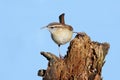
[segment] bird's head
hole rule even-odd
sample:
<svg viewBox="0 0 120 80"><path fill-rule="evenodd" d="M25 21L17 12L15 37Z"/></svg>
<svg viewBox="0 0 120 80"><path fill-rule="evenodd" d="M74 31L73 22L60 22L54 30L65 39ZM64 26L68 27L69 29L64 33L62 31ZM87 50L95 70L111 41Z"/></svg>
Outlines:
<svg viewBox="0 0 120 80"><path fill-rule="evenodd" d="M52 33L57 30L60 29L58 30L62 29L66 29L66 28L72 31L74 29L69 25L63 24L56 22L52 22L54 23L51 23L46 26L41 28L41 29L46 28Z"/></svg>

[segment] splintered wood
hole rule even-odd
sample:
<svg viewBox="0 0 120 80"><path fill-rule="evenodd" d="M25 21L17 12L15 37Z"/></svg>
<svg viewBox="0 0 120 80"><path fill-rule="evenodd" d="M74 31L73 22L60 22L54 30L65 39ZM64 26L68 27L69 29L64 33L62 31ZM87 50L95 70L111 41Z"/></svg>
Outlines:
<svg viewBox="0 0 120 80"><path fill-rule="evenodd" d="M43 80L102 80L101 74L102 68L105 62L105 57L108 52L108 50L110 46L108 43L102 43L91 41L90 37L84 33L78 33L74 39L70 42L70 47L69 45L68 50L66 56L62 59L49 52L41 52L41 56L42 54L49 62L48 61L48 66L46 70L40 69L38 72L38 76L44 77L43 78Z"/></svg>

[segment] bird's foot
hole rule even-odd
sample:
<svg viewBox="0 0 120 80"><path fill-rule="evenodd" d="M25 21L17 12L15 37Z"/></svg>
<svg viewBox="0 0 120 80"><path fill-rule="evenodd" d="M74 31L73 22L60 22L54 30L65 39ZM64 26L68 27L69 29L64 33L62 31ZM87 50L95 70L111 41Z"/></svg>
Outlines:
<svg viewBox="0 0 120 80"><path fill-rule="evenodd" d="M63 57L60 53L59 55L60 59L64 59L64 55Z"/></svg>

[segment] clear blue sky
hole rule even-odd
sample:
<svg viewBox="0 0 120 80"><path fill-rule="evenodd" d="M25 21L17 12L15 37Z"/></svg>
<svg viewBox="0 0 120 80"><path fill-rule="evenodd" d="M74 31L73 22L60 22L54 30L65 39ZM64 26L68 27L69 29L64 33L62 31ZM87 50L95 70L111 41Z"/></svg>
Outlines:
<svg viewBox="0 0 120 80"><path fill-rule="evenodd" d="M44 57L39 54L40 51L48 51L54 53L58 56L58 48L56 44L51 40L49 32L46 30L40 30L40 27L42 27L46 25L51 22L58 21L58 17L61 13L65 12L65 17L66 23L72 25L74 29L74 31L85 32L91 37L91 40L102 42L109 42L111 46L108 54L106 58L106 62L103 68L102 75L104 79L105 80L118 80L120 75L120 45L120 12L120 0L67 0L0 0L0 80L41 80L42 78L37 76L37 71L41 68L46 69L47 65L47 61ZM62 55L65 55L65 53L69 44L68 42L68 44L61 46Z"/></svg>

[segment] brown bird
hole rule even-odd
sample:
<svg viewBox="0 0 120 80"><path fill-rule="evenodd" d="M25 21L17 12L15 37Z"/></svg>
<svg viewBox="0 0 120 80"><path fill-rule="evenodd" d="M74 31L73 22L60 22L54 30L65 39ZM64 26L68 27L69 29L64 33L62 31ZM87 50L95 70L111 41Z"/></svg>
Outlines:
<svg viewBox="0 0 120 80"><path fill-rule="evenodd" d="M66 24L65 25L63 21L63 23L61 22L62 23L54 22L49 24L46 26L41 28L47 28L51 34L51 37L54 42L58 45L59 48L60 46L61 45L65 44L71 40L73 34L73 30L72 26ZM59 53L60 55L60 51L59 49Z"/></svg>

